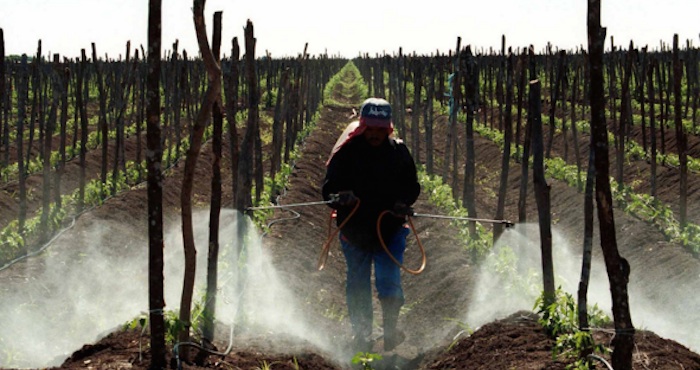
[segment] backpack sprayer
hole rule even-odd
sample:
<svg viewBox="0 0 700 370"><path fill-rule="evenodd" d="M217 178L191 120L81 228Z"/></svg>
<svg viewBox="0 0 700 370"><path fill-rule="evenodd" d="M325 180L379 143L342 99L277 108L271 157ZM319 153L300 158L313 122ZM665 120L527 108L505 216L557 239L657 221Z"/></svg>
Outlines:
<svg viewBox="0 0 700 370"><path fill-rule="evenodd" d="M381 245L392 261L405 271L416 276L424 270L426 263L426 253L415 229L413 225L412 218L428 218L479 222L483 223L502 224L507 228L513 227L515 225L512 221L505 220L489 219L429 214L418 213L414 212L412 208L408 207L400 215L388 210L383 211L379 216L377 222L377 232L379 239ZM406 267L395 258L388 249L381 235L381 220L388 212L398 216L405 216L415 236L422 255L422 261L421 265L417 270L413 270ZM358 198L351 212L339 226L333 231L332 228L333 210L329 218L328 227L328 237L322 249L318 264L318 271L323 269L330 250L330 245L334 238L342 228L358 209L361 201ZM282 205L250 207L246 208L247 211L278 209L322 205L329 205L333 203L337 203L341 198L341 194L330 194L329 200L297 203Z"/></svg>

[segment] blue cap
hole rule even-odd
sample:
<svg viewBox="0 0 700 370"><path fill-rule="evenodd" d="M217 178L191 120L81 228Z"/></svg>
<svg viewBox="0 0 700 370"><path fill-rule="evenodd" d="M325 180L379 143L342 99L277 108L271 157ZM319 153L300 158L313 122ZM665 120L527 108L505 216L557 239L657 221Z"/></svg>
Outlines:
<svg viewBox="0 0 700 370"><path fill-rule="evenodd" d="M364 101L361 107L360 114L361 118L367 118L373 121L373 120L377 119L382 120L391 120L392 115L392 111L391 106L386 100L379 98L369 98Z"/></svg>

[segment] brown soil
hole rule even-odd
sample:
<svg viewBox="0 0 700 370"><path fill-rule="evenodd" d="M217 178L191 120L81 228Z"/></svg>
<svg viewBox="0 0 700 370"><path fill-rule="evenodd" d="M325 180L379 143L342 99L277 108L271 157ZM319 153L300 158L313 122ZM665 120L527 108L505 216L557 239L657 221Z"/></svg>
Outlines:
<svg viewBox="0 0 700 370"><path fill-rule="evenodd" d="M529 311L509 312L500 319L480 326L469 336L461 326L476 289L479 267L463 247L458 232L443 220L415 218L415 228L426 250L428 265L423 273L416 276L404 274L408 310L401 315L400 322L408 338L394 353L383 353L384 361L371 364L376 368L424 369L564 369L568 360L562 356L552 360L553 343ZM300 217L273 224L263 240L263 249L269 253L272 265L293 294L306 302L305 312L320 332L333 333L329 338L333 345L323 349L311 342L271 331L243 330L237 333L230 353L224 356L209 356L200 364L182 363L183 369L262 369L266 363L273 369L296 369L323 369L360 368L350 364L349 357L329 353L328 348L346 349L349 330L348 320L328 313L344 307L344 261L335 242L324 270L316 271L320 248L327 239L328 212L326 207L297 207ZM645 223L615 210L619 251L632 265L631 289L669 307L680 301L679 292L668 288L693 284L700 273L700 263L680 246L667 241L659 231ZM281 204L317 201L326 158L340 131L351 119L351 109L324 107L316 130L306 140L286 191L279 199ZM149 364L148 335L138 330L111 330L75 352L55 369L147 369ZM77 260L82 254L80 241L93 225L118 224L123 234L139 236L142 243L146 234L146 188L142 184L109 200L102 206L82 215L62 237L75 241L71 247L50 247L46 253L71 253ZM700 369L700 356L674 341L639 329L635 336L634 369ZM550 178L552 213L557 229L579 249L583 225L582 216L583 194ZM478 216L494 216L501 152L491 141L476 138ZM0 292L25 289L32 277L54 267L37 257L24 260L0 272L0 280L7 287ZM177 222L182 166L170 170L164 186L166 222ZM203 149L196 178L194 204L204 209L209 200L211 151L208 146ZM517 219L517 194L520 176L520 168L512 164L510 171L509 197L506 203L506 219ZM440 214L444 212L430 204L423 193L414 208L424 214ZM688 307L687 315L673 318L691 329L699 327L698 314ZM420 263L420 252L411 239L405 262L413 269ZM227 327L222 324L215 344L220 351L227 347ZM231 174L224 171L224 204L230 204ZM597 342L610 346L611 334L605 331L596 331ZM537 215L534 197L529 197L528 213L532 221ZM436 141L443 142L445 124L436 127ZM119 258L120 251L112 249L102 253ZM287 217L288 212L276 211L272 219ZM200 255L206 254L203 244L198 246ZM381 313L375 304L375 315L380 321ZM169 302L168 308L174 309L178 302ZM69 269L80 269L81 265L71 264ZM283 307L287 302L282 300L275 303Z"/></svg>

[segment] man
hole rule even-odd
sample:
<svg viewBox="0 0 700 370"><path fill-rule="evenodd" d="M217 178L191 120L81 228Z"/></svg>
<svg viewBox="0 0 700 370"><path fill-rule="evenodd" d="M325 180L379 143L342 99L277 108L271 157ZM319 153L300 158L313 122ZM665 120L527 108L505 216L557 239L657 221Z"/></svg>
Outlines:
<svg viewBox="0 0 700 370"><path fill-rule="evenodd" d="M386 210L392 211L381 218L381 239L396 260L402 263L409 229L405 226L406 216L411 214L411 206L416 200L420 192L415 163L406 145L392 137L393 127L390 104L385 99L371 98L362 103L359 122L353 122L339 139L327 164L327 171L322 190L324 199L329 200L333 194L339 194L339 200L330 204L337 212L337 223L342 226L339 236L347 267L346 294L349 315L353 330L355 351L370 351L373 344L371 340L373 313L372 303L371 270L373 261L375 268L375 283L382 310L384 335L384 350L390 351L405 339L403 333L396 328L400 309L404 302L404 296L401 284L400 268L383 249L377 230L379 215Z"/></svg>

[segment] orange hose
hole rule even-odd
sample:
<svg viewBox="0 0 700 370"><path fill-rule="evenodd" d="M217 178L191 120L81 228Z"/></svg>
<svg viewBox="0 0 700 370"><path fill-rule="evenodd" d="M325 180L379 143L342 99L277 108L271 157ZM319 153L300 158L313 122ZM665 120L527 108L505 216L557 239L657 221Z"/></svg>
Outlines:
<svg viewBox="0 0 700 370"><path fill-rule="evenodd" d="M424 247L418 236L410 216L408 218L409 225L415 236L418 245L421 251L422 257L421 266L416 270L409 269L399 262L391 253L385 243L381 235L381 220L385 214L391 212L385 209L379 216L377 220L377 232L380 244L393 262L403 270L413 275L417 275L423 272L426 265L427 259ZM359 207L359 198L358 201L349 215L335 230L331 231L332 227L332 210L328 225L328 236L326 241L324 244L320 255L317 269L320 271L324 268L329 254L331 243L342 228L354 214Z"/></svg>
<svg viewBox="0 0 700 370"><path fill-rule="evenodd" d="M384 241L381 234L381 220L385 214L391 212L388 210L384 210L379 216L377 222L377 232L380 244L391 259L395 264L408 273L413 275L417 275L423 272L426 266L427 259L426 255L425 250L419 238L412 221L411 217L409 215L408 220L409 224L416 238L417 243L421 251L422 257L421 266L417 270L413 270L406 267L397 260L392 254L389 250Z"/></svg>
<svg viewBox="0 0 700 370"><path fill-rule="evenodd" d="M329 217L328 228L328 236L326 241L323 246L319 259L317 267L318 271L321 271L325 266L326 261L328 257L331 245L332 242L343 226L347 223L357 210L360 204L360 200L358 199L353 209L343 222L333 231L331 231L332 227L333 213L336 210L332 210Z"/></svg>

